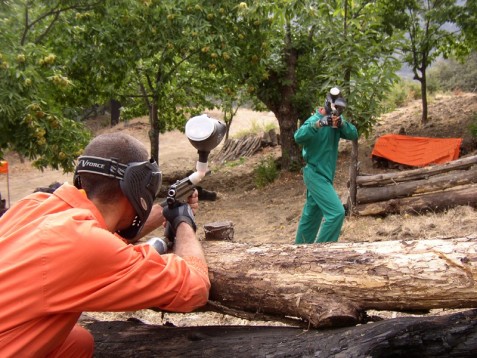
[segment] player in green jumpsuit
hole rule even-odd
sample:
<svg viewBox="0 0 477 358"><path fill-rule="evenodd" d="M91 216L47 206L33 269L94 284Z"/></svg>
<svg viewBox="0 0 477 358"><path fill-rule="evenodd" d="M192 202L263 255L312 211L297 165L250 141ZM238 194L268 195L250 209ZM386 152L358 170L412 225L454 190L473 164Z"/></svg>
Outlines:
<svg viewBox="0 0 477 358"><path fill-rule="evenodd" d="M302 154L306 165L303 171L304 182L307 188L306 200L298 226L295 243L300 244L323 242L334 242L338 240L345 215L344 207L333 186L338 154L338 144L340 139L354 140L359 137L355 126L344 119L341 113L347 105L338 88L332 88L325 102L325 107L319 110L305 121L303 125L295 132L294 137L296 143L302 146ZM331 117L335 120L334 128Z"/></svg>

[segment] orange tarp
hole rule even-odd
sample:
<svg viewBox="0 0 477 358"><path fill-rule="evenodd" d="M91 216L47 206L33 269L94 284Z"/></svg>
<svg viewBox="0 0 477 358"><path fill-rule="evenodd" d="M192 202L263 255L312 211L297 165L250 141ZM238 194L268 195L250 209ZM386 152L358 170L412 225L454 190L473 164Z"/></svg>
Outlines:
<svg viewBox="0 0 477 358"><path fill-rule="evenodd" d="M418 167L422 167L431 164L442 164L453 160L458 159L459 155L462 138L440 138L414 137L402 135L389 134L378 137L372 152L372 156L382 157L397 163Z"/></svg>
<svg viewBox="0 0 477 358"><path fill-rule="evenodd" d="M7 174L8 172L8 162L6 161L0 161L0 174Z"/></svg>

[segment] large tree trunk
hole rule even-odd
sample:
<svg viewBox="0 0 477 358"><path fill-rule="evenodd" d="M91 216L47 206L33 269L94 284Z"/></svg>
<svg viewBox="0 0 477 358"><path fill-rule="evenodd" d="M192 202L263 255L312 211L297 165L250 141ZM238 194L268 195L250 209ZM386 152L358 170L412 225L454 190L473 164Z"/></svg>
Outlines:
<svg viewBox="0 0 477 358"><path fill-rule="evenodd" d="M391 214L405 214L403 213L418 214L428 212L440 212L444 210L458 206L467 205L477 208L477 188L474 184L463 188L455 188L440 192L426 194L413 197L402 198L357 205L354 212L355 214L363 216L371 215L376 216L385 216Z"/></svg>
<svg viewBox="0 0 477 358"><path fill-rule="evenodd" d="M474 357L477 350L477 309L445 316L420 318L415 317L397 318L351 328L323 331L281 327L228 326L190 327L181 328L147 325L136 322L108 322L86 321L82 323L95 336L95 357L256 357L345 357L349 358L368 357L408 357L457 358Z"/></svg>
<svg viewBox="0 0 477 358"><path fill-rule="evenodd" d="M293 102L297 89L297 82L296 71L299 55L297 49L293 48L290 30L288 26L287 31L285 49L283 55L286 66L285 73L271 72L269 78L265 83L264 90L258 89L257 96L275 115L279 124L282 155L281 160L281 169L287 171L293 169L300 160L300 150L294 140L294 134L297 128L298 112ZM275 90L279 88L279 96L269 96L270 88Z"/></svg>
<svg viewBox="0 0 477 358"><path fill-rule="evenodd" d="M360 243L335 243L315 245L270 245L252 246L245 244L218 242L204 242L212 285L210 299L232 309L281 317L297 317L315 327L327 327L348 325L360 322L360 316L366 309L391 310L423 310L435 308L454 308L477 307L477 291L475 287L477 276L477 253L475 249L475 238L461 238L450 240L391 241Z"/></svg>
<svg viewBox="0 0 477 358"><path fill-rule="evenodd" d="M118 101L114 99L111 99L110 101L111 113L111 127L115 126L115 125L119 124L120 118L120 113L121 103Z"/></svg>

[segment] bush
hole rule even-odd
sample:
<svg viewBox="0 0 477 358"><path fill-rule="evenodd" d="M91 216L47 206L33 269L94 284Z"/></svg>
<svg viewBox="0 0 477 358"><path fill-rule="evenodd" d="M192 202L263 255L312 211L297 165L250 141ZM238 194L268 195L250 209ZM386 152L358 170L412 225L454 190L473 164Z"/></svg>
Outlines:
<svg viewBox="0 0 477 358"><path fill-rule="evenodd" d="M477 114L474 114L474 115L472 119L469 127L471 135L476 141L477 139Z"/></svg>
<svg viewBox="0 0 477 358"><path fill-rule="evenodd" d="M269 156L268 158L262 159L260 163L257 168L255 168L254 172L255 184L260 188L264 187L275 180L279 176L279 171L276 163L273 157Z"/></svg>
<svg viewBox="0 0 477 358"><path fill-rule="evenodd" d="M440 90L449 92L450 91L474 92L477 88L477 52L472 52L464 62L459 62L453 59L445 60L443 59L436 62L428 71L428 85L430 82L433 86L437 82Z"/></svg>
<svg viewBox="0 0 477 358"><path fill-rule="evenodd" d="M393 86L388 96L382 104L385 112L390 112L394 110L399 107L403 107L413 100L420 99L421 97L420 82L406 79L399 79Z"/></svg>

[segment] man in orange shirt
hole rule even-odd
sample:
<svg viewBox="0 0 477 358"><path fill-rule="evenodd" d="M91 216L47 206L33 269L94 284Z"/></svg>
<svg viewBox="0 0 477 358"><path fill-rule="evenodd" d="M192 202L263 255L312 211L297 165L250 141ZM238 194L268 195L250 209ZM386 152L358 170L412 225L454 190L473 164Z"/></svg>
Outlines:
<svg viewBox="0 0 477 358"><path fill-rule="evenodd" d="M155 307L168 311L185 312L194 310L207 302L210 285L204 253L195 234L196 225L190 205L186 204L171 209L152 204L161 185L161 174L157 164L151 159L142 143L129 135L118 133L98 136L87 146L83 156L79 158L73 186L65 183L52 194L34 193L14 204L0 219L0 356L5 357L92 357L94 344L92 335L76 323L83 311L124 311ZM164 223L165 219L170 223L175 234L173 253L161 255L149 244L132 245L120 238L133 239ZM197 205L196 195L190 203Z"/></svg>

